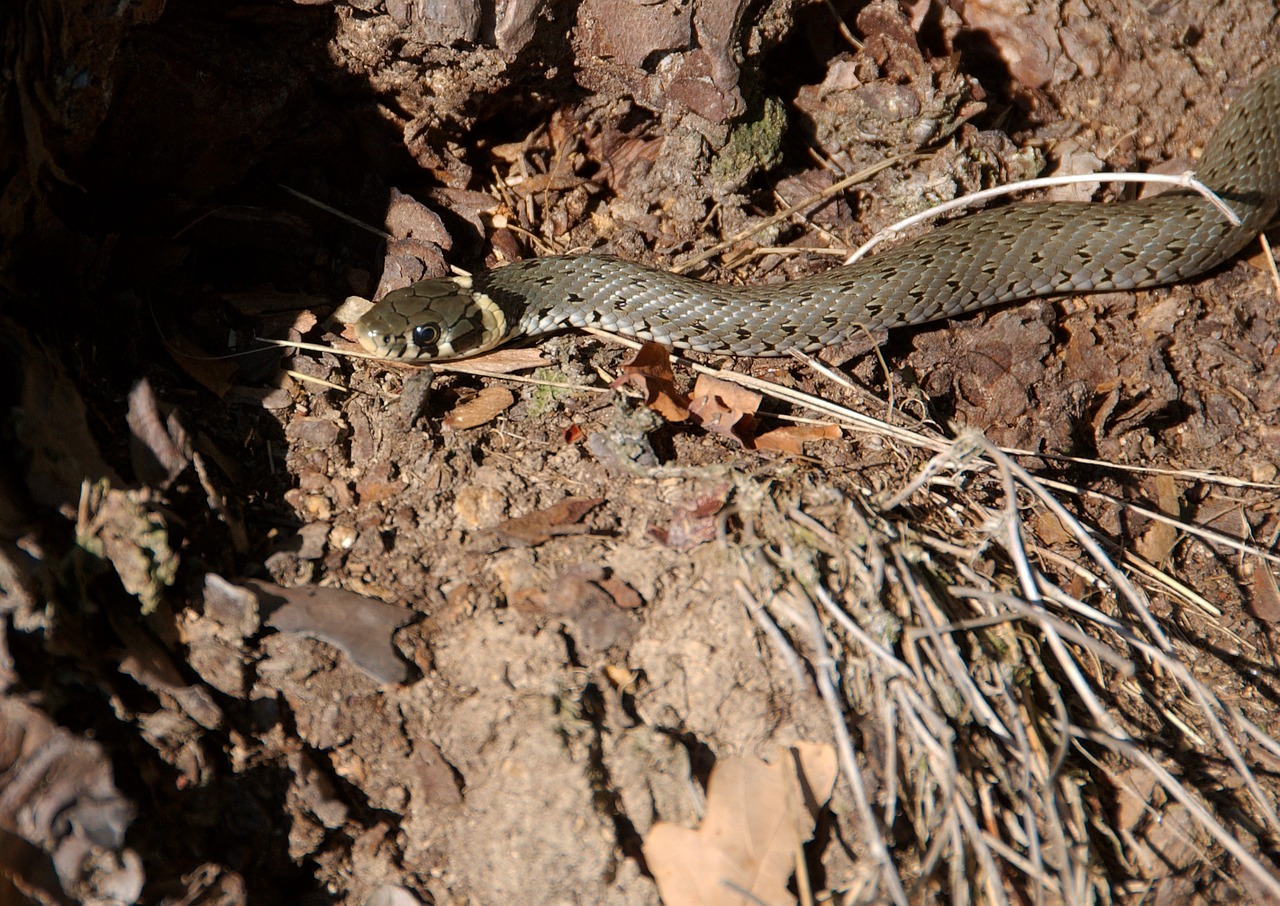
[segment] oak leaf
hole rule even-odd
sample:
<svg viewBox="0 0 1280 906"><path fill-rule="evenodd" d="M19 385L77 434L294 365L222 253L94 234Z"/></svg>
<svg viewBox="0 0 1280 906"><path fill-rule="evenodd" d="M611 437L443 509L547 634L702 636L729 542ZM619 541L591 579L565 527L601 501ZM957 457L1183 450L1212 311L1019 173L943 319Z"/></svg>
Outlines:
<svg viewBox="0 0 1280 906"><path fill-rule="evenodd" d="M665 906L792 906L796 899L786 888L802 846L812 837L816 816L831 794L837 773L836 752L828 745L801 743L787 748L787 757L772 765L751 758L725 758L714 767L708 785L706 813L697 831L662 822L656 823L644 841L643 850Z"/></svg>

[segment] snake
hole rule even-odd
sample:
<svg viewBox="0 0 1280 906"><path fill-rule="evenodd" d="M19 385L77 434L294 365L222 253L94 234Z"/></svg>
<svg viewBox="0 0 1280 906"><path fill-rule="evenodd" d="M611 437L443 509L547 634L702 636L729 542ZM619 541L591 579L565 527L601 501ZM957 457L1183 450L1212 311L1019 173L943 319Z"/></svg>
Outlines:
<svg viewBox="0 0 1280 906"><path fill-rule="evenodd" d="M1210 137L1194 174L1240 217L1234 225L1201 193L1181 188L1150 197L1112 203L1028 202L1001 206L956 219L887 252L785 283L744 286L719 285L610 257L591 254L529 258L472 275L431 278L388 293L356 322L355 333L361 346L376 357L411 363L473 356L519 337L534 337L567 328L592 328L698 352L742 356L781 356L810 353L861 334L956 317L994 305L1048 295L1139 289L1186 281L1229 260L1273 221L1280 205L1280 67L1257 78L1237 98Z"/></svg>

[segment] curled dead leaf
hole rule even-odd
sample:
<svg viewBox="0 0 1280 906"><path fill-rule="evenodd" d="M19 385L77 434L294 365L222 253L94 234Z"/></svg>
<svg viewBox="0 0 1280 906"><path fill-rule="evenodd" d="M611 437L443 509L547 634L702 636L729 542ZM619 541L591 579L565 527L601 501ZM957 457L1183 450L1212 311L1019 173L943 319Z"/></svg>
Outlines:
<svg viewBox="0 0 1280 906"><path fill-rule="evenodd" d="M802 446L805 442L821 440L838 440L841 435L840 427L832 424L825 425L791 425L782 427L763 433L755 438L755 448L759 450L769 450L788 453L794 455L802 455Z"/></svg>
<svg viewBox="0 0 1280 906"><path fill-rule="evenodd" d="M1250 594L1246 602L1247 609L1256 619L1272 624L1280 622L1280 584L1270 563L1262 561L1255 564L1251 581L1248 586Z"/></svg>
<svg viewBox="0 0 1280 906"><path fill-rule="evenodd" d="M548 360L535 348L512 348L504 347L484 354L466 359L464 363L442 363L433 367L439 371L499 375L534 369L548 365Z"/></svg>
<svg viewBox="0 0 1280 906"><path fill-rule="evenodd" d="M442 426L447 430L462 430L483 425L514 404L515 400L514 395L504 387L487 387L479 392L476 396L457 406L443 419Z"/></svg>
<svg viewBox="0 0 1280 906"><path fill-rule="evenodd" d="M689 416L689 397L676 389L668 348L658 343L645 343L628 362L621 366L621 376L610 384L611 390L626 386L631 386L643 393L646 406L668 421L677 422L686 420Z"/></svg>
<svg viewBox="0 0 1280 906"><path fill-rule="evenodd" d="M138 900L145 879L141 858L124 844L134 807L114 785L111 761L101 744L78 737L53 723L44 713L15 698L0 699L0 841L0 886L3 902L105 902L131 904ZM9 895L22 889L31 896Z"/></svg>
<svg viewBox="0 0 1280 906"><path fill-rule="evenodd" d="M650 526L647 531L650 537L667 546L685 552L716 537L718 517L727 500L730 486L725 482L708 493L683 502L676 507L666 527Z"/></svg>
<svg viewBox="0 0 1280 906"><path fill-rule="evenodd" d="M756 424L754 415L763 399L761 395L737 385L701 374L694 387L693 398L689 408L691 413L702 427L711 433L735 440L747 449L753 449Z"/></svg>
<svg viewBox="0 0 1280 906"><path fill-rule="evenodd" d="M190 464L192 456L191 441L175 410L170 409L166 418L161 412L162 407L147 380L143 378L136 383L129 393L127 420L130 430L130 453L135 475L145 484L166 488Z"/></svg>
<svg viewBox="0 0 1280 906"><path fill-rule="evenodd" d="M608 575L606 570L596 567L580 567L558 576L544 597L547 612L563 619L570 627L581 652L590 657L595 657L616 646L628 645L640 626L631 611L637 609L642 603L639 595L624 582Z"/></svg>

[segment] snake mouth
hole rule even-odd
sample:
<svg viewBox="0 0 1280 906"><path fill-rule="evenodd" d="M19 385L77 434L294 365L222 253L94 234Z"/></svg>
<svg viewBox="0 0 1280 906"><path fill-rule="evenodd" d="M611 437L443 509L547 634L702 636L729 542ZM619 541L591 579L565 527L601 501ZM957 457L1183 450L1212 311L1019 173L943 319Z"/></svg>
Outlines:
<svg viewBox="0 0 1280 906"><path fill-rule="evenodd" d="M404 357L407 347L402 336L386 329L385 325L373 323L367 315L354 322L353 331L356 341L363 351L381 359L398 360Z"/></svg>
<svg viewBox="0 0 1280 906"><path fill-rule="evenodd" d="M391 350L383 345L379 338L370 333L360 330L358 322L355 329L355 338L361 349L367 353L383 358L393 357Z"/></svg>

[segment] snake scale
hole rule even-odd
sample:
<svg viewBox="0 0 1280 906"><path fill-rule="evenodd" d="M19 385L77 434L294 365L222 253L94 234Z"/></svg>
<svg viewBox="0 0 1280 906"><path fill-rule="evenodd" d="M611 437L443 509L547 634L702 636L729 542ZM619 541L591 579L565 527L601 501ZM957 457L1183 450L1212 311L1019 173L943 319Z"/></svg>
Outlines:
<svg viewBox="0 0 1280 906"><path fill-rule="evenodd" d="M531 337L568 327L589 327L703 352L749 356L772 356L811 351L843 341L863 331L921 324L998 304L1049 294L1132 289L1184 281L1229 259L1271 223L1280 205L1280 71L1279 67L1258 78L1239 97L1216 129L1195 174L1238 214L1242 223L1234 227L1203 197L1187 189L1115 204L1032 202L1001 207L958 219L890 252L785 284L736 287L712 284L612 258L589 255L529 259L470 276L429 279L390 293L358 321L356 331L362 346L379 357L404 361L451 359L478 353L517 337Z"/></svg>

